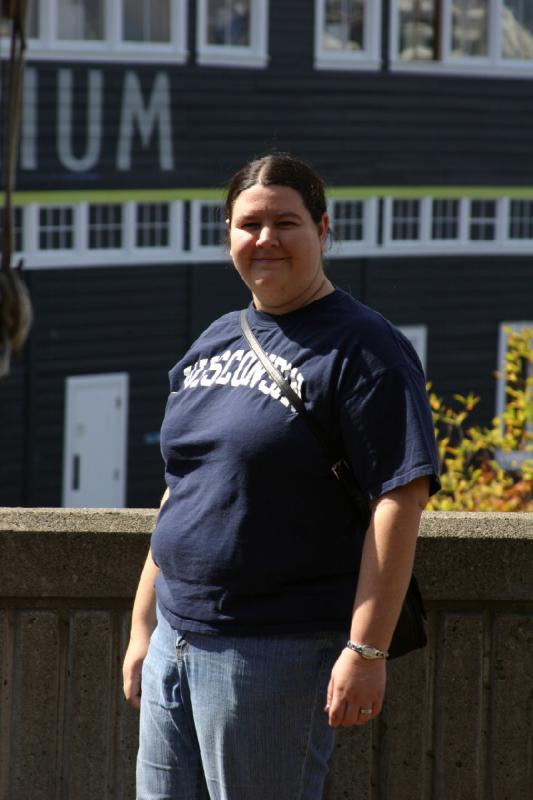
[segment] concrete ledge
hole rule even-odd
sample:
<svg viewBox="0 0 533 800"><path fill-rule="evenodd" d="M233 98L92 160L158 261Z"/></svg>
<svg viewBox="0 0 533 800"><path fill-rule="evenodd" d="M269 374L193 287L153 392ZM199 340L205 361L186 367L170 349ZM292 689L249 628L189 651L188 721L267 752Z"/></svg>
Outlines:
<svg viewBox="0 0 533 800"><path fill-rule="evenodd" d="M372 725L340 732L325 795L326 800L520 800L531 796L533 721L533 514L424 513L415 568L429 611L429 647L389 664L389 686L383 715ZM138 716L125 704L121 691L121 663L129 632L129 611L157 513L153 510L63 509L0 509L0 800L95 800L133 800Z"/></svg>
<svg viewBox="0 0 533 800"><path fill-rule="evenodd" d="M3 596L20 597L54 597L131 598L149 547L149 538L158 512L151 510L37 509L0 509L0 585Z"/></svg>
<svg viewBox="0 0 533 800"><path fill-rule="evenodd" d="M157 517L157 511L152 509L106 509L84 508L69 509L65 508L14 508L0 508L0 533L18 533L36 532L44 534L62 532L71 534L78 533L150 533Z"/></svg>
<svg viewBox="0 0 533 800"><path fill-rule="evenodd" d="M129 510L101 509L0 509L0 584L3 596L74 597L132 597L149 544L149 535L155 523L157 512L149 509ZM528 601L532 599L533 561L530 554L533 537L533 515L524 513L508 514L482 514L429 512L423 516L415 570L427 601L464 600L491 602L498 586L498 602ZM521 571L516 570L516 563L521 563Z"/></svg>

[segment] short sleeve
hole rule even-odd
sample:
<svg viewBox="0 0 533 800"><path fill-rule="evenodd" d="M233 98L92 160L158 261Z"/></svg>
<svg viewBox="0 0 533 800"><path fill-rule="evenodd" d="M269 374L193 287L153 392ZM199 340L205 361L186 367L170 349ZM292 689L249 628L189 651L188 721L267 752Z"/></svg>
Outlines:
<svg viewBox="0 0 533 800"><path fill-rule="evenodd" d="M426 475L430 477L430 495L440 488L438 459L431 413L423 377L406 367L400 366L385 370L371 381L361 386L344 402L341 412L341 425L344 447L357 480L370 499L374 499L419 477Z"/></svg>

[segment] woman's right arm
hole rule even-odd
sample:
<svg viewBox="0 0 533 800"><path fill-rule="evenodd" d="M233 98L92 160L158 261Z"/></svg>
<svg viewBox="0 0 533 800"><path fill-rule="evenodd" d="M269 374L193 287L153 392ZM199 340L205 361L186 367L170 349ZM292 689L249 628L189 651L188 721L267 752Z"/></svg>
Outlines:
<svg viewBox="0 0 533 800"><path fill-rule="evenodd" d="M132 615L130 638L123 664L123 689L127 702L138 710L140 706L141 684L141 675L142 665L147 652L151 635L156 625L156 605L155 582L159 569L152 559L151 552L149 552L142 571L135 598ZM161 506L165 503L168 497L168 488L161 501Z"/></svg>

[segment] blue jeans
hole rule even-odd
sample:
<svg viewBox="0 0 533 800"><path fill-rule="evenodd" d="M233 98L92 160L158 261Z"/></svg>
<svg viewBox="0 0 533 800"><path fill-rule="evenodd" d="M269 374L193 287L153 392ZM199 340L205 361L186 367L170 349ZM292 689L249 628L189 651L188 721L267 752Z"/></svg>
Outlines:
<svg viewBox="0 0 533 800"><path fill-rule="evenodd" d="M336 733L329 727L323 710L331 669L345 641L345 636L336 632L306 636L240 637L218 636L175 631L160 614L143 667L141 708L140 745L137 763L137 800L320 800Z"/></svg>

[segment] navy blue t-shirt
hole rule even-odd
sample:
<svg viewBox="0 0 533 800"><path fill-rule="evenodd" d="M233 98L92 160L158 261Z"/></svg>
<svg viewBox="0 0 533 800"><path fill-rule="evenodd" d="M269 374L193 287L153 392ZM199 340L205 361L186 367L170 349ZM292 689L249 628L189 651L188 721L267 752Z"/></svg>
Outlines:
<svg viewBox="0 0 533 800"><path fill-rule="evenodd" d="M364 531L342 486L331 476L329 460L304 421L281 394L243 338L237 311L214 321L170 372L170 393L161 432L161 444L170 496L160 513L152 539L152 554L161 571L156 583L157 599L163 614L176 629L251 634L349 629ZM349 459L358 482L369 498L375 498L422 475L430 475L432 492L438 488L438 467L433 428L421 365L409 341L383 317L338 289L324 298L285 315L271 315L249 308L249 324L271 359Z"/></svg>

